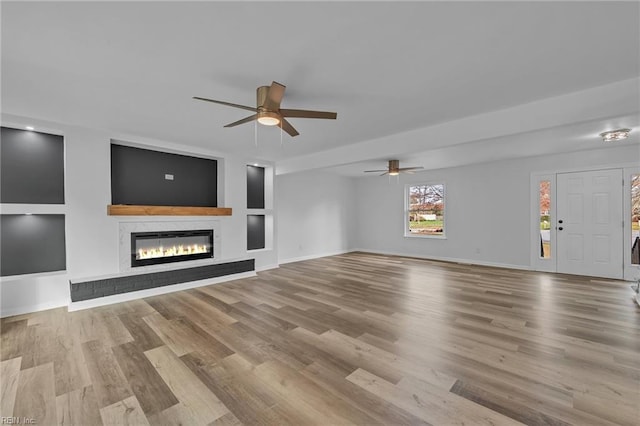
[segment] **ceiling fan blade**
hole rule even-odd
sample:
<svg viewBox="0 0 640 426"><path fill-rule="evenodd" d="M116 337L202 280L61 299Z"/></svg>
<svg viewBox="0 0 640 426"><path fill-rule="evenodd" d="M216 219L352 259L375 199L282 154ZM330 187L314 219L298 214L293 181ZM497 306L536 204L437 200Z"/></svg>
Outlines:
<svg viewBox="0 0 640 426"><path fill-rule="evenodd" d="M271 85L268 90L265 101L263 107L270 111L277 111L279 108L286 88L287 87L283 85L274 81L273 81Z"/></svg>
<svg viewBox="0 0 640 426"><path fill-rule="evenodd" d="M257 119L258 115L256 114L250 116L237 121L226 125L223 127L234 127L238 125L246 123Z"/></svg>
<svg viewBox="0 0 640 426"><path fill-rule="evenodd" d="M291 109L280 109L280 114L284 117L310 118L325 119L336 119L338 114L334 112L318 111L307 110Z"/></svg>
<svg viewBox="0 0 640 426"><path fill-rule="evenodd" d="M293 137L294 137L300 134L297 131L286 119L282 118L278 126L279 127Z"/></svg>
<svg viewBox="0 0 640 426"><path fill-rule="evenodd" d="M379 176L384 176L389 174L389 171L385 171L385 173L383 173Z"/></svg>
<svg viewBox="0 0 640 426"><path fill-rule="evenodd" d="M413 171L423 169L425 168L423 167L419 166L421 167L413 167L399 168L398 171Z"/></svg>
<svg viewBox="0 0 640 426"><path fill-rule="evenodd" d="M199 97L193 97L193 99L209 102L215 103L223 105L242 109L250 111L257 112L257 108L248 106L231 103L222 101L205 98Z"/></svg>
<svg viewBox="0 0 640 426"><path fill-rule="evenodd" d="M387 172L387 170L385 169L382 169L378 170L370 170L364 171L364 173L381 172Z"/></svg>

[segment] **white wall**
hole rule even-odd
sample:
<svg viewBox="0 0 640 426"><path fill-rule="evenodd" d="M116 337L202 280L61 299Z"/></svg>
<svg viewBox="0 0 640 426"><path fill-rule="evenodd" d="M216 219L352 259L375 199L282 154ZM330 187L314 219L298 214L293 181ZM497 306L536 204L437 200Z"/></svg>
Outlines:
<svg viewBox="0 0 640 426"><path fill-rule="evenodd" d="M74 279L119 274L119 221L143 221L176 220L176 217L128 217L108 216L106 210L110 200L110 139L133 142L141 146L175 152L221 158L223 174L220 181L223 188L220 206L233 208L232 217L217 217L221 226L221 252L217 262L228 260L256 258L256 270L277 266L277 256L274 249L255 252L246 252L246 164L253 163L256 159L245 159L212 151L200 150L165 141L149 140L129 135L112 134L102 131L12 115L2 114L2 126L22 128L27 125L35 126L37 131L49 132L63 135L65 139L65 206L19 205L2 204L2 213L62 213L66 215L66 242L67 268L66 272L35 274L2 278L0 282L0 315L4 316L67 305L69 301L69 280ZM180 217L185 220L202 219L202 217ZM266 169L273 173L272 164Z"/></svg>
<svg viewBox="0 0 640 426"><path fill-rule="evenodd" d="M414 256L520 268L530 268L530 176L532 172L598 168L609 165L627 165L631 162L638 162L639 154L638 145L628 144L617 147L566 154L510 160L422 172L411 175L401 175L399 181L382 177L356 178L357 232L352 247L370 251ZM446 189L446 239L404 237L404 193L405 183L444 182Z"/></svg>
<svg viewBox="0 0 640 426"><path fill-rule="evenodd" d="M278 256L279 263L283 263L340 253L348 251L355 236L353 218L355 207L353 203L354 193L354 179L318 171L302 172L276 176L276 196Z"/></svg>

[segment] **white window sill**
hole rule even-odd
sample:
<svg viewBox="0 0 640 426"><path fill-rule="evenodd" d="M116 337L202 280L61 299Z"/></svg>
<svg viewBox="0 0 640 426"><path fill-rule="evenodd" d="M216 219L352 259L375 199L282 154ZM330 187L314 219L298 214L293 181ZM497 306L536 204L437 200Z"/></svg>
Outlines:
<svg viewBox="0 0 640 426"><path fill-rule="evenodd" d="M447 239L446 235L435 235L417 234L405 233L404 236L406 238L416 238L433 239L437 239L446 240Z"/></svg>

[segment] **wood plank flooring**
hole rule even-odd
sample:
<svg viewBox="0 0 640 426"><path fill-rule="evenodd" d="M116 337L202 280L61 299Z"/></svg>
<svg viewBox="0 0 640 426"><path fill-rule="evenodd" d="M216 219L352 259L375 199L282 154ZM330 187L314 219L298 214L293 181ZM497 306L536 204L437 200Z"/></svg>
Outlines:
<svg viewBox="0 0 640 426"><path fill-rule="evenodd" d="M59 309L6 318L1 321L0 374L0 416L32 419L39 425L344 425L464 425L640 425L640 309L632 301L628 283L360 253L353 253L284 265L251 278L72 313Z"/></svg>

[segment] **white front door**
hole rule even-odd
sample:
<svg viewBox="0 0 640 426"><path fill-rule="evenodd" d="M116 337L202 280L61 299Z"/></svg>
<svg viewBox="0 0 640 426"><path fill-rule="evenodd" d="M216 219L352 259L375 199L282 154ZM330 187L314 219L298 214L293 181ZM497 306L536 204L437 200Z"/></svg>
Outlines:
<svg viewBox="0 0 640 426"><path fill-rule="evenodd" d="M557 219L555 224L557 231L557 272L581 275L622 279L623 275L623 178L621 169L604 170L557 174Z"/></svg>

